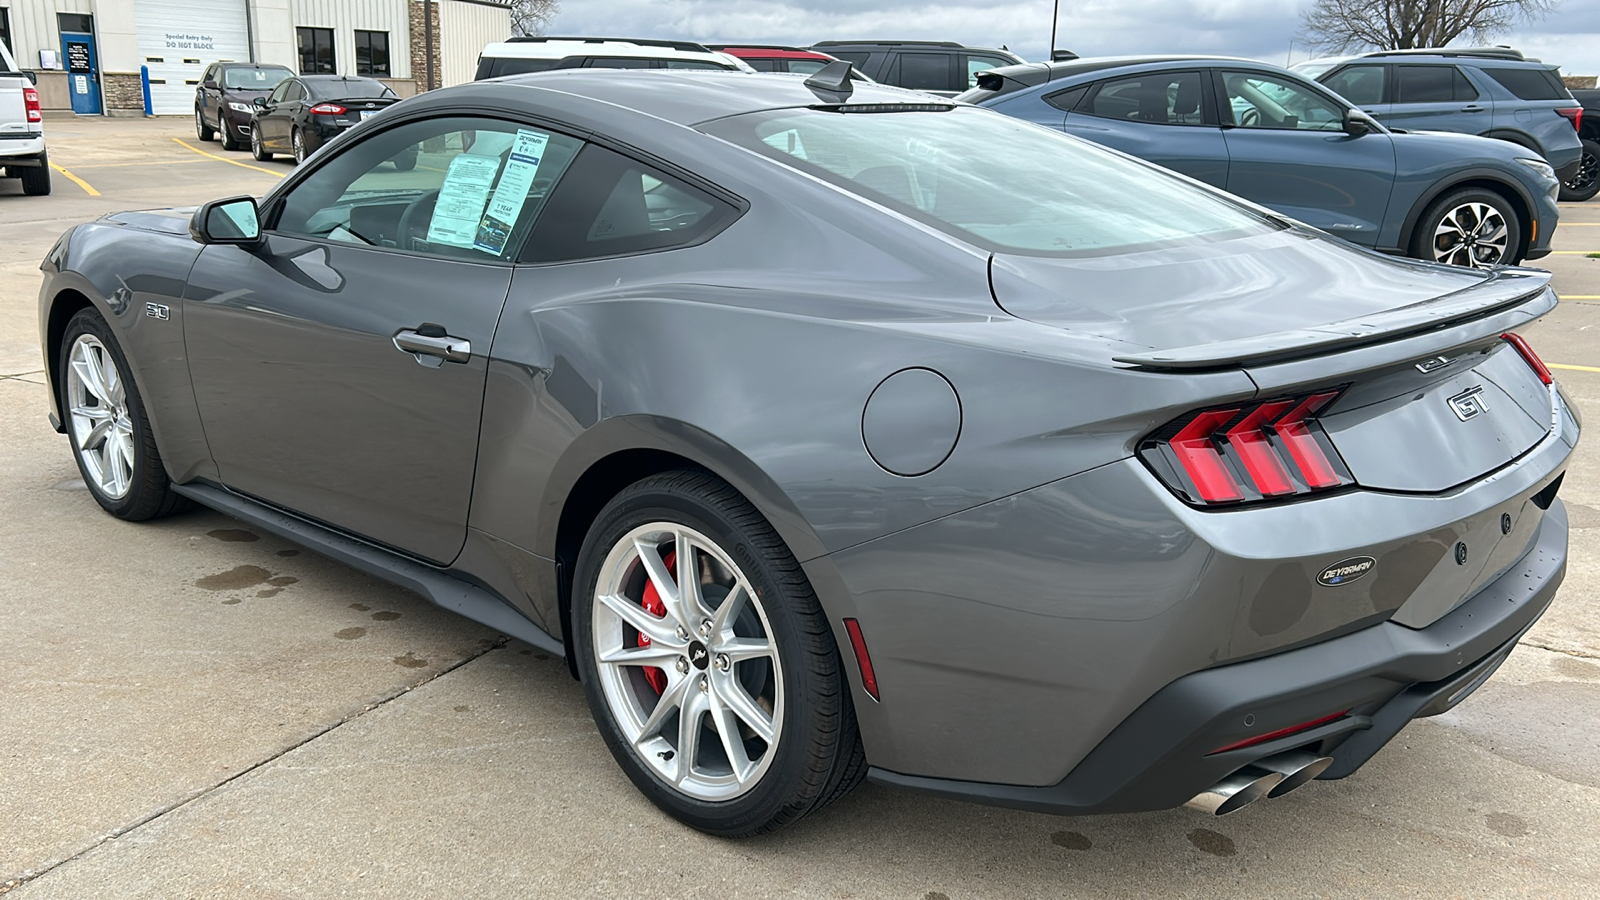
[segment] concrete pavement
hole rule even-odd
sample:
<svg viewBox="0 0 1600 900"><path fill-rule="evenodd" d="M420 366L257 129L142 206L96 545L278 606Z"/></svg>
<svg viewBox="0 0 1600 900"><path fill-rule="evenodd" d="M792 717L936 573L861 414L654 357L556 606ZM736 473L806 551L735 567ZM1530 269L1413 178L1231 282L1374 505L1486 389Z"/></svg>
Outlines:
<svg viewBox="0 0 1600 900"><path fill-rule="evenodd" d="M51 121L51 157L88 187L58 176L52 197L24 198L13 181L0 186L0 635L0 891L19 898L252 897L800 897L953 899L975 897L1594 897L1600 885L1600 448L1592 438L1581 447L1562 490L1574 524L1569 577L1550 612L1490 684L1451 714L1414 724L1356 775L1214 820L1189 811L1072 820L965 805L869 786L779 835L734 843L705 837L664 818L633 789L605 751L565 665L366 576L206 511L133 526L104 516L82 486L65 441L46 427L35 314L38 261L65 226L109 211L265 192L290 166L198 143L186 121ZM1566 208L1549 266L1567 302L1526 334L1557 374L1594 426L1600 414L1600 258L1600 201Z"/></svg>

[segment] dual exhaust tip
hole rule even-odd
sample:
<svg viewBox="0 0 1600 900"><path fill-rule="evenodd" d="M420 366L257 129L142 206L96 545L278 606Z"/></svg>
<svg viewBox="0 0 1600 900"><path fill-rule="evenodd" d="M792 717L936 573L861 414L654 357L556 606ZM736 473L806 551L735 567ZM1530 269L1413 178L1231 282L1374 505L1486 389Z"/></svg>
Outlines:
<svg viewBox="0 0 1600 900"><path fill-rule="evenodd" d="M1188 801L1185 806L1219 816L1226 815L1260 799L1281 797L1317 777L1332 764L1333 759L1302 751L1288 751L1253 763L1228 776Z"/></svg>

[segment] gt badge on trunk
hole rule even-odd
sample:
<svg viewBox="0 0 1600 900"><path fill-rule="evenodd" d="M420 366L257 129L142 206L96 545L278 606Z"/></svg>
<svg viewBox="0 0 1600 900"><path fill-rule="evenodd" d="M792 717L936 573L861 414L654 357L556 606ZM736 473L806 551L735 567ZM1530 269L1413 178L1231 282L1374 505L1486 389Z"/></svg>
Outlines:
<svg viewBox="0 0 1600 900"><path fill-rule="evenodd" d="M1483 389L1481 385L1474 387L1448 398L1447 402L1460 421L1467 421L1488 410L1487 402L1482 397Z"/></svg>
<svg viewBox="0 0 1600 900"><path fill-rule="evenodd" d="M1359 556L1345 559L1335 563L1322 571L1317 577L1318 583L1327 586L1337 586L1351 582L1365 575L1375 567L1376 561L1371 557Z"/></svg>

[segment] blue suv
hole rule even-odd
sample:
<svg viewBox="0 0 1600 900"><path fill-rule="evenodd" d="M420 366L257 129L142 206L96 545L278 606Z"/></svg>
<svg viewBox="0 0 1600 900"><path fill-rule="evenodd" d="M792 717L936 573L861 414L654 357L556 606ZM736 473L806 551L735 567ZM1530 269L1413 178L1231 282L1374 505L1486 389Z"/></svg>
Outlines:
<svg viewBox="0 0 1600 900"><path fill-rule="evenodd" d="M1356 56L1310 60L1291 69L1319 82L1392 129L1445 131L1477 135L1508 141L1537 152L1556 170L1559 180L1568 181L1576 174L1583 154L1578 129L1582 110L1553 67L1508 48L1430 49L1373 52Z"/></svg>
<svg viewBox="0 0 1600 900"><path fill-rule="evenodd" d="M1127 57L1020 65L979 73L977 87L958 98L1129 153L1238 195L1363 246L1438 262L1483 267L1547 256L1558 215L1555 200L1560 185L1551 166L1536 153L1508 143L1463 135L1393 133L1321 85L1279 67L1240 58Z"/></svg>

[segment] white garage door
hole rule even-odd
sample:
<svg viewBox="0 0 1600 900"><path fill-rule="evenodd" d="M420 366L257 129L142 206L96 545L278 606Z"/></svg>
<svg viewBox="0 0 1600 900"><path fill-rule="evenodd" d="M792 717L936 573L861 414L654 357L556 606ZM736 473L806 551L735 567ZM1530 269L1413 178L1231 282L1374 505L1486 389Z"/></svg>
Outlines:
<svg viewBox="0 0 1600 900"><path fill-rule="evenodd" d="M249 55L245 0L135 0L135 11L142 64L148 68L152 109L156 115L191 115L194 108L195 91L205 67L216 61L248 61Z"/></svg>

